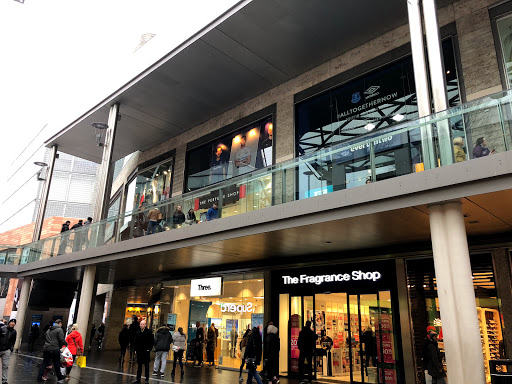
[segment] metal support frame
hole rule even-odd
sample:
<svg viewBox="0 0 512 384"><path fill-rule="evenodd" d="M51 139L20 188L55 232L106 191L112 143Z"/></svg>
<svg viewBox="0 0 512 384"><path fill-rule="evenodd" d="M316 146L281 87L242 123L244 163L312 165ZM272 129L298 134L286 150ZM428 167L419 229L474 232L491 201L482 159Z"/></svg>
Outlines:
<svg viewBox="0 0 512 384"><path fill-rule="evenodd" d="M33 234L32 238L32 242L35 242L39 240L41 235L44 221L44 217L47 205L49 194L54 168L55 160L57 157L57 147L55 144L51 149L50 157L42 192L37 213Z"/></svg>
<svg viewBox="0 0 512 384"><path fill-rule="evenodd" d="M435 113L448 109L448 104L446 78L443 59L437 13L436 0L422 0L427 45L428 59L431 81L431 86ZM447 165L453 163L453 147L451 131L449 121L444 120L437 123L437 132L438 136L440 160L442 165Z"/></svg>

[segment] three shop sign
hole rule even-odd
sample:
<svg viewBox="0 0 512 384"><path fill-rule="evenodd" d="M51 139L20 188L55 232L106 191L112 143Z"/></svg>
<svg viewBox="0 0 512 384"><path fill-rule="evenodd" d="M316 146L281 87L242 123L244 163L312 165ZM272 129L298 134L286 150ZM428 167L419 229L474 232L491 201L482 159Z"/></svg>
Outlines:
<svg viewBox="0 0 512 384"><path fill-rule="evenodd" d="M195 279L191 280L191 286L190 295L191 297L212 296L220 296L222 293L222 277L213 277L215 278Z"/></svg>

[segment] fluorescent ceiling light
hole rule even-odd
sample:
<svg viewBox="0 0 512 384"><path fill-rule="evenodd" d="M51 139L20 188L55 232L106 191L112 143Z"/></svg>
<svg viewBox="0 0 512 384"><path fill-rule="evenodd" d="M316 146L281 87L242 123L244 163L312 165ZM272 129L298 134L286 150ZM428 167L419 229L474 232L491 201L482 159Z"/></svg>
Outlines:
<svg viewBox="0 0 512 384"><path fill-rule="evenodd" d="M374 129L375 127L375 125L371 123L369 123L365 125L364 128L368 131L370 131Z"/></svg>
<svg viewBox="0 0 512 384"><path fill-rule="evenodd" d="M405 116L401 114L398 114L394 116L393 115L392 119L398 122L404 119L405 117Z"/></svg>

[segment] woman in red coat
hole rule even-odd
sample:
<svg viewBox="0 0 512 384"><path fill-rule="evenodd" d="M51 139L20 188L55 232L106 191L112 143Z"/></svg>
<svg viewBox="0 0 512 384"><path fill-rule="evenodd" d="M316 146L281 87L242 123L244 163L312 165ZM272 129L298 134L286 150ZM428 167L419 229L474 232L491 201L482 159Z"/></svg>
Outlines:
<svg viewBox="0 0 512 384"><path fill-rule="evenodd" d="M73 356L73 363L75 360L77 355L81 355L84 351L83 347L83 343L81 334L77 331L78 327L76 323L72 325L71 332L66 338L66 342L68 343L68 348L70 352ZM66 368L66 376L69 380L72 366Z"/></svg>

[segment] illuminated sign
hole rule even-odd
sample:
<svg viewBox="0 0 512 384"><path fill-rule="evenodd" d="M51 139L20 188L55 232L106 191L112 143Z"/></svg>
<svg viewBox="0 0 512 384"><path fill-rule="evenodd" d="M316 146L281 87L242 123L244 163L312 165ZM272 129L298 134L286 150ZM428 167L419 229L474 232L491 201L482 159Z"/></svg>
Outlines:
<svg viewBox="0 0 512 384"><path fill-rule="evenodd" d="M191 297L210 296L220 296L222 293L222 277L211 278L199 279L191 280L191 286L190 295Z"/></svg>
<svg viewBox="0 0 512 384"><path fill-rule="evenodd" d="M379 272L365 272L359 270L349 273L339 274L317 275L309 275L303 274L298 277L286 276L282 276L284 285L312 284L320 285L324 283L337 282L360 281L371 281L376 282L382 278L382 274Z"/></svg>
<svg viewBox="0 0 512 384"><path fill-rule="evenodd" d="M249 313L254 312L254 308L253 303L249 302L246 305L230 303L222 303L220 304L222 313L223 312L238 313Z"/></svg>

